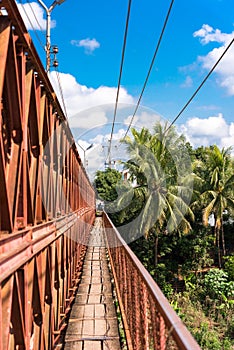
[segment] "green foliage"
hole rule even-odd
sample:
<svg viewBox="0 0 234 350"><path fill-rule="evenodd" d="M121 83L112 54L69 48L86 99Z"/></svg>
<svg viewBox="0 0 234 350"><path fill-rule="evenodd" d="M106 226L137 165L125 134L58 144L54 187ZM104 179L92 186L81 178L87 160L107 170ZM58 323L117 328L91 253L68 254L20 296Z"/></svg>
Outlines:
<svg viewBox="0 0 234 350"><path fill-rule="evenodd" d="M231 157L229 149L219 149L216 145L208 147L200 147L195 150L185 140L183 136L177 136L173 127L165 134L165 126L157 122L152 133L148 129L144 128L140 131L132 129L133 138L127 137L125 141L129 154L129 159L125 164L130 176L130 181L121 181L121 174L112 169L108 169L104 172L97 172L95 183L98 195L105 201L105 209L110 210L112 220L122 233L121 229L126 225L129 231L143 232L144 236L133 242L130 246L159 285L166 297L170 299L173 307L185 323L197 340L203 350L230 350L234 348L234 254L224 258L224 269L212 268L217 265L217 251L221 267L221 253L225 256L225 244L227 240L227 250L231 252L233 248L234 186L234 162ZM208 219L211 212L215 215L215 227L211 228L208 224ZM192 170L189 164L188 153L192 161ZM138 184L134 188L132 185L133 180ZM190 197L191 201L190 207L187 203ZM133 226L127 224L134 222Z"/></svg>
<svg viewBox="0 0 234 350"><path fill-rule="evenodd" d="M116 189L117 182L118 183L121 179L121 175L117 170L108 168L104 171L97 171L95 179L95 189L96 187L97 196L99 197L107 203L110 202L114 201L118 196Z"/></svg>
<svg viewBox="0 0 234 350"><path fill-rule="evenodd" d="M224 270L215 268L211 270L205 275L204 280L204 285L206 294L212 299L224 300L228 297L234 297L234 283L233 281L229 282L228 279L228 275Z"/></svg>
<svg viewBox="0 0 234 350"><path fill-rule="evenodd" d="M186 316L183 312L182 306L181 308L179 305L178 300L175 299L171 301L171 305L174 310L181 319L182 320L184 320Z"/></svg>
<svg viewBox="0 0 234 350"><path fill-rule="evenodd" d="M194 218L193 212L188 204L190 198L192 194L192 181L190 160L188 154L188 147L183 136L178 136L173 127L167 130L167 126L159 122L155 124L153 134L146 127L139 131L132 129L133 138L128 137L124 139L130 159L124 164L130 175L130 181L135 180L138 184L129 190L134 193L130 204L119 211L116 222L123 224L130 223L132 219L137 219L132 226L130 226L129 231L138 231L136 236L143 235L147 238L153 233L154 239L154 264L157 265L158 254L157 250L158 236L167 232L175 234L176 232L187 233L191 230L191 222ZM119 198L117 209L126 195L126 191Z"/></svg>
<svg viewBox="0 0 234 350"><path fill-rule="evenodd" d="M117 190L119 197L115 204L116 213L112 217L114 222L117 227L126 224L131 223L134 219L138 217L144 206L145 198L145 191L144 187L142 188L133 189L129 182L124 181L117 184ZM136 229L135 225L132 229Z"/></svg>
<svg viewBox="0 0 234 350"><path fill-rule="evenodd" d="M163 292L167 298L169 298L173 295L174 291L171 283L167 282L173 280L173 273L167 268L169 267L162 263L159 263L151 272L151 273Z"/></svg>
<svg viewBox="0 0 234 350"><path fill-rule="evenodd" d="M233 338L234 321L233 310L226 308L223 314L219 313L219 318L215 320L212 319L211 315L217 312L217 304L210 305L209 310L206 311L203 304L203 300L192 300L191 296L197 293L197 289L194 289L188 292L174 294L171 298L171 305L191 332L203 350L232 350L234 345Z"/></svg>
<svg viewBox="0 0 234 350"><path fill-rule="evenodd" d="M228 275L228 277L230 281L234 281L234 255L230 255L232 256L228 256L224 257L225 262L224 265L224 270Z"/></svg>
<svg viewBox="0 0 234 350"><path fill-rule="evenodd" d="M194 335L195 338L203 350L232 350L233 348L231 343L226 337L222 340L220 340L218 332L213 329L210 328L208 322L204 322L206 323L201 323L200 328L195 330Z"/></svg>
<svg viewBox="0 0 234 350"><path fill-rule="evenodd" d="M213 242L212 237L208 234L206 230L201 230L197 232L193 231L188 235L182 236L177 240L177 244L175 248L175 258L181 266L181 273L184 277L192 271L198 271L208 267L213 264L213 260L210 256L210 252L213 246Z"/></svg>
<svg viewBox="0 0 234 350"><path fill-rule="evenodd" d="M208 226L208 221L211 214L214 213L215 221L214 233L218 250L219 267L221 267L222 260L221 257L221 252L224 256L226 252L224 229L224 213L227 209L229 214L234 212L234 194L233 189L234 185L233 164L233 160L230 154L230 148L220 150L216 145L208 147L200 147L196 154L197 158L194 162L194 170L199 177L200 175L202 182L202 186L199 188L197 200L194 204L194 207L202 212L202 218L204 226Z"/></svg>

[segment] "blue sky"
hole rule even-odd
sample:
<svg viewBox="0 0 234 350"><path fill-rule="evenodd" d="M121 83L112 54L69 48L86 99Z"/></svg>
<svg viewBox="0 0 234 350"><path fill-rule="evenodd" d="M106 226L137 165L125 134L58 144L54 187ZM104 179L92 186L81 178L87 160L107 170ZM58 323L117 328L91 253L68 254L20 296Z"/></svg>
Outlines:
<svg viewBox="0 0 234 350"><path fill-rule="evenodd" d="M128 1L124 0L110 0L90 1L67 0L62 4L55 7L52 13L53 27L51 31L51 42L59 47L58 55L60 76L68 115L72 127L76 127L77 139L85 148L91 143L95 144L89 152L89 167L91 167L93 154L93 160L97 160L97 150L100 149L100 164L103 163L104 150L107 145L113 117L113 107L115 102ZM217 59L234 36L234 0L175 0L156 60L142 100L141 107L135 118L136 126L151 127L157 118L158 114L166 120L172 121L196 89ZM182 130L192 144L196 146L215 143L222 147L234 145L234 44L221 63L177 122L178 130ZM117 124L114 137L117 141L123 134L140 93L170 4L170 0L133 0L132 5L121 86L120 99L121 105L116 118ZM45 26L45 14L36 0L30 2L43 29ZM45 62L45 53L25 17L26 23L43 62ZM38 27L30 11L29 1L21 0L34 25L34 29ZM36 33L45 44L45 32L37 28ZM55 75L53 71L50 76L55 89L59 94ZM44 0L45 5L50 6L52 2Z"/></svg>

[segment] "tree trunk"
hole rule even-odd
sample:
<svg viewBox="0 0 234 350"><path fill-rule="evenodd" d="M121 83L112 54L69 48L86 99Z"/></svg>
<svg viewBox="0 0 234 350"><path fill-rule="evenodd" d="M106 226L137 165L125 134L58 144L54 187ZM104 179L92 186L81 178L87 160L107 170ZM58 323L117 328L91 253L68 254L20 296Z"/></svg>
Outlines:
<svg viewBox="0 0 234 350"><path fill-rule="evenodd" d="M222 242L223 254L225 257L226 253L225 240L224 235L223 220L221 222L221 228Z"/></svg>
<svg viewBox="0 0 234 350"><path fill-rule="evenodd" d="M155 266L156 267L158 263L158 234L156 234L155 241L155 246L154 259L155 261L154 260Z"/></svg>
<svg viewBox="0 0 234 350"><path fill-rule="evenodd" d="M220 243L220 229L218 228L215 229L216 233L216 243L218 250L218 263L220 269L221 267L221 258Z"/></svg>

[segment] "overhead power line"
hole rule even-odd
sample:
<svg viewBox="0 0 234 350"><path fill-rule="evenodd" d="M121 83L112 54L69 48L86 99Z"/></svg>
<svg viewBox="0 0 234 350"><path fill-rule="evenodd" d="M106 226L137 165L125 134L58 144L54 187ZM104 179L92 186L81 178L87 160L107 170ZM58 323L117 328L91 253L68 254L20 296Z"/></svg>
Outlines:
<svg viewBox="0 0 234 350"><path fill-rule="evenodd" d="M67 118L67 113L64 96L62 86L58 68L55 65L56 76L58 84L59 91L63 107L65 115ZM25 6L23 6L22 0L20 0L20 2L22 6L24 12L35 34L40 44L43 48L45 51L45 48L40 39L34 27L29 15L28 14L25 8ZM40 24L37 18L33 8L30 3L29 0L26 0L30 7L32 13L41 31L43 31L43 29ZM45 37L45 34L44 35Z"/></svg>
<svg viewBox="0 0 234 350"><path fill-rule="evenodd" d="M186 103L174 119L168 127L165 132L166 133L178 119L191 102L197 94L202 87L213 72L225 55L232 45L234 41L234 38L233 38L223 52L219 58L210 70L198 87Z"/></svg>
<svg viewBox="0 0 234 350"><path fill-rule="evenodd" d="M64 97L63 92L61 81L58 69L59 68L55 67L57 81L58 81L59 90L63 106L65 115L67 119L67 112L66 108L65 101Z"/></svg>
<svg viewBox="0 0 234 350"><path fill-rule="evenodd" d="M41 31L42 33L43 31L43 29L39 21L38 20L34 10L32 6L30 1L28 0L26 0L29 5L29 6L34 17L36 22L37 22L38 27ZM45 33L43 33L44 35L45 37Z"/></svg>
<svg viewBox="0 0 234 350"><path fill-rule="evenodd" d="M130 129L133 122L135 116L137 112L143 95L146 87L152 70L157 54L163 37L168 21L169 17L171 13L172 8L174 1L175 0L172 0L169 7L161 32L159 39L157 43L155 51L146 77L144 84L135 109L130 121L129 125L123 139L125 139Z"/></svg>
<svg viewBox="0 0 234 350"><path fill-rule="evenodd" d="M110 163L111 146L113 135L115 122L116 118L118 102L119 98L120 87L122 75L124 59L125 55L126 46L128 30L129 25L129 21L131 9L131 0L129 0L128 4L128 8L125 27L124 39L123 43L121 60L119 76L118 83L116 98L114 113L113 121L112 124L112 128L110 137L108 150L106 162L108 159Z"/></svg>
<svg viewBox="0 0 234 350"><path fill-rule="evenodd" d="M40 45L43 49L44 51L45 49L45 48L39 36L34 27L29 15L28 14L22 1L23 0L20 0L20 3L25 14L25 15L27 18L31 26L32 30L33 30L36 37ZM31 6L30 7L32 11L33 11L33 10ZM35 17L35 13L33 12L34 14Z"/></svg>

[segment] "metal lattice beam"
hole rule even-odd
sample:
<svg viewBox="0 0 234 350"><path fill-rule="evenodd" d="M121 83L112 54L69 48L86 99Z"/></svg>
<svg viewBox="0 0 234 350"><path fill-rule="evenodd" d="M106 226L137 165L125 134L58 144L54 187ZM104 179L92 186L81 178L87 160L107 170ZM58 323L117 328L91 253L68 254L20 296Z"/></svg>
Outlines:
<svg viewBox="0 0 234 350"><path fill-rule="evenodd" d="M2 0L0 6L5 8L7 15L0 16L0 334L0 350L27 349L52 349L54 344L58 342L79 282L79 277L90 228L95 216L95 195L82 164L66 119L19 13L15 0Z"/></svg>

